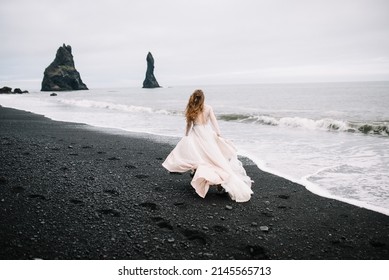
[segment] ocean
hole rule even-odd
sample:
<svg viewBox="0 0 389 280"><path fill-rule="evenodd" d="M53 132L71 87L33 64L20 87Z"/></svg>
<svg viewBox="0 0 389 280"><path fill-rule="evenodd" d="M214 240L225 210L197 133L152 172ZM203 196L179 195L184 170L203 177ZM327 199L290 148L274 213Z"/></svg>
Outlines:
<svg viewBox="0 0 389 280"><path fill-rule="evenodd" d="M0 105L42 114L54 120L84 123L103 129L128 131L146 133L163 142L175 143L184 135L185 127L184 110L190 94L199 87L204 91L207 104L211 105L216 113L223 136L234 143L240 155L248 157L261 169L305 186L310 191L318 195L335 199L389 215L389 82L361 82L355 83L266 84L250 85L192 86L181 86L152 89L130 88L94 89L87 91L57 92L58 96L50 96L51 92L33 91L29 94L17 95L0 95ZM254 193L261 193L261 182L254 182Z"/></svg>

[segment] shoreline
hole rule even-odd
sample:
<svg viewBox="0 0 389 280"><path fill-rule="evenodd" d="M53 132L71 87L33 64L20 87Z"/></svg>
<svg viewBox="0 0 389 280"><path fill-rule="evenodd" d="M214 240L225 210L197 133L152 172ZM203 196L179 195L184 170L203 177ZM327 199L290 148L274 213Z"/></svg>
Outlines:
<svg viewBox="0 0 389 280"><path fill-rule="evenodd" d="M369 137L365 140L357 133L348 133L348 135L331 131L323 136L335 146L343 140L337 141L335 137L346 137L349 142L343 147L334 148L328 153L325 146L326 141L310 141L309 138L316 139L321 139L321 135L311 136L298 145L293 145L288 149L289 157L283 157L282 147L295 136L279 141L274 139L281 139L288 134L282 133L280 137L271 138L274 133L278 133L279 129L270 132L268 126L258 126L258 133L247 141L238 134L229 133L227 138L236 142L240 155L242 150L251 151L242 154L255 162L259 169L304 186L313 193L320 196L337 200L385 214L389 216L389 209L385 203L385 197L380 197L386 190L385 177L379 175L385 174L385 144L382 140ZM60 101L50 97L46 102L58 102L66 104L68 100L74 106L71 110L81 110L82 114L78 117L73 118L70 113L58 114L47 107L48 103L42 109L34 103L33 113L42 114L56 121L73 122L79 122L87 124L100 130L107 130L111 133L117 134L115 130L142 135L160 137L164 143L174 143L174 138L180 139L182 135L181 129L176 129L181 126L181 122L177 124L176 120L169 124L169 128L159 122L159 114L150 116L157 125L128 125L120 120L126 120L127 114L121 115L128 109L126 103L106 102L97 98L96 100L84 97L80 99L72 97L68 99L63 96L64 100ZM363 157L364 145L368 146L373 144L371 152L377 156L372 156L362 171L356 167L358 158ZM5 102L6 106L29 111L30 102L13 100ZM113 110L119 119L112 118L108 115L94 122L95 114L111 112ZM307 149L316 147L314 143L320 145L322 149L316 149L312 155L306 153ZM85 117L83 113L96 106L99 110ZM359 151L361 155L353 155L347 147L354 147L358 146L355 151ZM359 138L360 142L347 138L353 134ZM153 108L139 104L138 109L151 109ZM233 127L237 124L233 122L225 127L226 132L229 127ZM274 153L265 148L268 144L274 149ZM142 121L146 116L138 116L134 119ZM338 175L344 176L347 180L337 180ZM116 111L117 104L125 107ZM316 127L313 133L319 133L320 129ZM155 132L145 131L146 126ZM243 125L241 131L249 132ZM340 174L338 170L330 171L334 168L340 168ZM85 111L78 107L84 107L89 108ZM299 138L304 132L296 134ZM332 160L342 155L337 161ZM287 160L295 157L297 160ZM265 134L266 138L260 139ZM324 177L320 178L323 171ZM155 108L155 112L161 110ZM336 117L333 121L339 121ZM361 183L355 183L357 179ZM241 129L240 125L236 129ZM290 169L290 165L295 167ZM346 154L340 154L346 151Z"/></svg>
<svg viewBox="0 0 389 280"><path fill-rule="evenodd" d="M309 191L314 194L322 197L336 200L369 210L374 211L389 216L389 209L367 203L363 201L346 198L334 195L328 193L318 186L311 182L305 179L294 179L289 176L271 168L267 168L261 161L248 153L239 153L239 149L238 152L239 160L248 162L252 165L253 163L260 170L273 175L303 186ZM52 119L43 115L41 115L52 121L61 122L73 123L81 126L85 129L102 133L125 136L132 136L149 139L162 144L167 144L175 146L175 145L181 138L177 136L173 136L143 131L131 131L119 128L100 126L79 122L72 122ZM40 114L28 111L26 111L32 114L40 115ZM14 109L17 110L25 111L21 109ZM11 108L10 106L5 108Z"/></svg>
<svg viewBox="0 0 389 280"><path fill-rule="evenodd" d="M173 146L135 133L113 134L92 129L86 125L54 121L39 115L0 106L0 157L2 164L0 171L0 247L5 249L0 252L0 259L259 259L389 259L389 217L383 214L313 194L303 186L263 171L248 160L244 162L247 173L254 181L252 199L246 203L237 203L211 190L204 200L197 196L191 186L189 174L169 174L161 165Z"/></svg>

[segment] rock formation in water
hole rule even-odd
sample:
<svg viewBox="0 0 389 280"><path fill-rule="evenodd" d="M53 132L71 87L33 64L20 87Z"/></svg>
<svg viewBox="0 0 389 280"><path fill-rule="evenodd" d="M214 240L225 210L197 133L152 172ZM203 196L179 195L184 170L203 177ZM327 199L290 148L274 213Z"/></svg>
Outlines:
<svg viewBox="0 0 389 280"><path fill-rule="evenodd" d="M0 88L0 93L8 94L12 93L12 88L6 86L2 88Z"/></svg>
<svg viewBox="0 0 389 280"><path fill-rule="evenodd" d="M6 86L2 88L0 88L0 94L17 94L30 93L26 90L23 91L19 88L15 88L13 92L12 89L12 88Z"/></svg>
<svg viewBox="0 0 389 280"><path fill-rule="evenodd" d="M84 90L88 90L87 86L82 82L79 72L75 68L72 52L71 46L63 44L57 51L56 56L53 62L45 69L43 78L41 91L61 91Z"/></svg>
<svg viewBox="0 0 389 280"><path fill-rule="evenodd" d="M145 79L143 83L143 88L156 88L160 87L154 75L154 59L151 53L149 52L146 59L147 61L147 68L146 75Z"/></svg>

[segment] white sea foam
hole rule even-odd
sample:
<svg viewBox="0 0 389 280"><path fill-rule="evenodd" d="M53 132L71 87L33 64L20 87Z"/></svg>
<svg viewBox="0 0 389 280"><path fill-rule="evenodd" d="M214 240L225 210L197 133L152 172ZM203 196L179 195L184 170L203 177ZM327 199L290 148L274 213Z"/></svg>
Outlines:
<svg viewBox="0 0 389 280"><path fill-rule="evenodd" d="M167 115L174 114L174 112L170 112L166 110L155 110L150 107L119 104L114 103L98 101L82 99L83 100L69 99L58 99L58 102L63 104L68 105L86 108L95 108L102 109L115 110L127 113L139 113L137 112L146 113L150 113L163 114Z"/></svg>
<svg viewBox="0 0 389 280"><path fill-rule="evenodd" d="M285 117L279 118L266 115L221 115L220 118L225 121L234 121L244 123L250 123L250 122L263 125L297 128L311 130L337 131L342 132L354 132L368 134L372 134L384 136L389 136L389 122L383 121L379 122L363 123L353 122L328 118L316 120L302 117Z"/></svg>

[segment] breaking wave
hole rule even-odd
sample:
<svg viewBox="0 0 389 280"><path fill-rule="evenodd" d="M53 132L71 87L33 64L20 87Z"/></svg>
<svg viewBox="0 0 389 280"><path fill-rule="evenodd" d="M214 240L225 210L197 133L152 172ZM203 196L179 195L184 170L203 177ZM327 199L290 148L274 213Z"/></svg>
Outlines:
<svg viewBox="0 0 389 280"><path fill-rule="evenodd" d="M158 110L148 107L143 106L127 105L108 102L96 101L90 100L60 99L57 102L67 105L85 108L93 108L111 110L124 112L131 113L144 113L170 115L180 115L181 113L173 111L163 110Z"/></svg>
<svg viewBox="0 0 389 280"><path fill-rule="evenodd" d="M307 129L312 130L321 130L334 131L369 134L385 136L389 136L389 122L381 122L363 123L331 119L327 118L316 120L298 117L286 117L278 118L270 116L262 115L227 114L218 116L219 120L247 123L251 123L263 125L286 127Z"/></svg>
<svg viewBox="0 0 389 280"><path fill-rule="evenodd" d="M277 118L272 116L262 115L232 114L223 114L218 116L218 119L225 121L229 121L245 123L252 123L262 125L297 128L312 130L319 130L334 131L354 133L360 133L374 135L389 136L389 122L386 121L382 122L362 123L326 118L317 120L299 117L287 117ZM59 99L58 102L65 105L87 108L93 108L123 112L128 113L141 113L156 114L178 116L182 116L184 112L178 111L174 111L159 109L154 109L150 107L142 106L128 105L109 102L97 101L82 99L83 100L71 99Z"/></svg>

